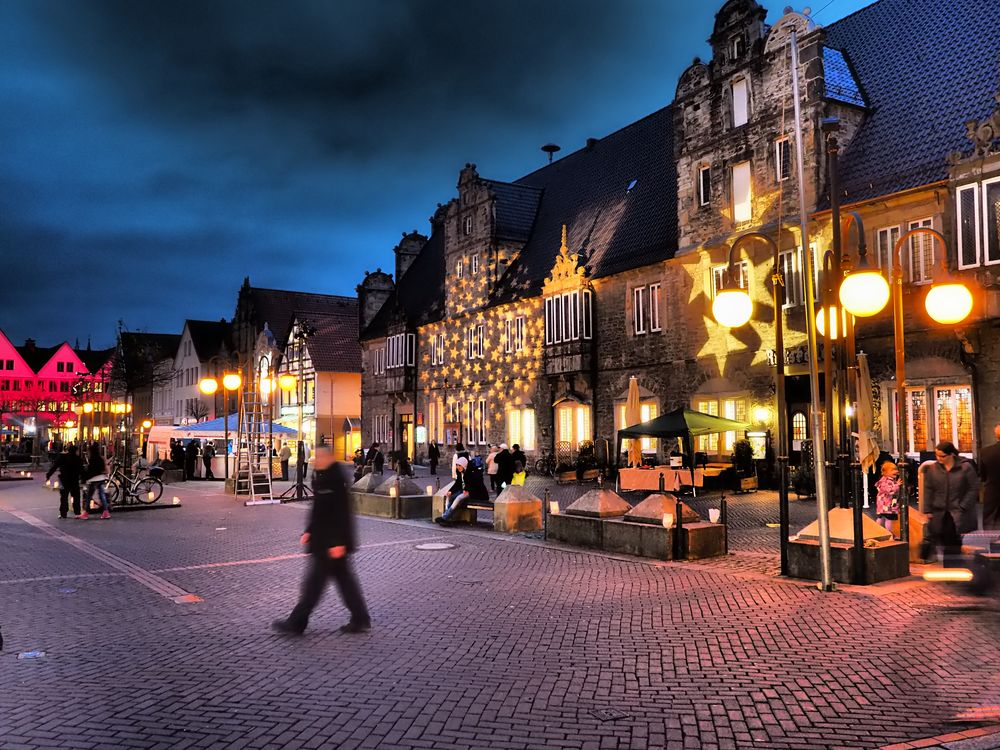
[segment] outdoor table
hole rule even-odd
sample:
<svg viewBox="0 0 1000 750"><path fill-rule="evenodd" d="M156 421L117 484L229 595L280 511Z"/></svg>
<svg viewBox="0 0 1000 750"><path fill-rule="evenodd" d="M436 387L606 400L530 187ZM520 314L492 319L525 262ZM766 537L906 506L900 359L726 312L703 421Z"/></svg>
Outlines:
<svg viewBox="0 0 1000 750"><path fill-rule="evenodd" d="M691 483L691 472L687 469L676 469L669 466L659 466L652 469L632 469L624 468L619 470L619 486L621 490L643 490L658 491L660 487L660 475L663 474L663 491L677 491L683 485L688 487ZM704 471L696 468L694 476L694 485L702 488L704 481Z"/></svg>

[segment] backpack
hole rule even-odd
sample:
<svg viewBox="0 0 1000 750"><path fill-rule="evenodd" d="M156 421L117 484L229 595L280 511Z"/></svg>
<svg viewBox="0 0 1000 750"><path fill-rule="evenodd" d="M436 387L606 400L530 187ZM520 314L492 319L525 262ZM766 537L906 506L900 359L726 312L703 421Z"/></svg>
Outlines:
<svg viewBox="0 0 1000 750"><path fill-rule="evenodd" d="M469 466L474 468L481 472L483 471L484 467L484 463L482 457L478 455L476 455L469 460Z"/></svg>

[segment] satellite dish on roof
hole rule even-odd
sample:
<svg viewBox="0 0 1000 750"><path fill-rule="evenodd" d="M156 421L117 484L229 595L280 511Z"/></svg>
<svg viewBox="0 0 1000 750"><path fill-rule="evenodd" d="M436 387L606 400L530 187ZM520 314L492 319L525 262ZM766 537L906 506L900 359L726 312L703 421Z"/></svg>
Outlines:
<svg viewBox="0 0 1000 750"><path fill-rule="evenodd" d="M552 143L547 143L541 147L541 151L548 153L548 160L550 163L552 162L554 153L555 153L561 150L561 147L556 144Z"/></svg>

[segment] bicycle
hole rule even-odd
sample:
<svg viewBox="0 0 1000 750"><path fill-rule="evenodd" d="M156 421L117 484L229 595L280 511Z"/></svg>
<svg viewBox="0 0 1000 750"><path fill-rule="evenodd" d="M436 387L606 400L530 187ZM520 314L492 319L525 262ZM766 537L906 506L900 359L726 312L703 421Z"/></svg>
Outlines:
<svg viewBox="0 0 1000 750"><path fill-rule="evenodd" d="M543 453L541 457L536 460L534 467L536 472L540 474L546 474L549 476L555 476L556 462L555 456L549 453Z"/></svg>
<svg viewBox="0 0 1000 750"><path fill-rule="evenodd" d="M106 488L109 504L116 505L127 505L136 503L145 504L152 504L159 500L163 492L163 483L156 473L156 469L137 471L135 475L130 478L126 476L119 465L115 463Z"/></svg>

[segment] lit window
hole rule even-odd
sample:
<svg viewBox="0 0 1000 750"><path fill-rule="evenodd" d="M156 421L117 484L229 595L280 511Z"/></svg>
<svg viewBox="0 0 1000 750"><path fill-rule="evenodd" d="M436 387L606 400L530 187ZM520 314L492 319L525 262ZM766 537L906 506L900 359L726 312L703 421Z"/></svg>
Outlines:
<svg viewBox="0 0 1000 750"><path fill-rule="evenodd" d="M749 161L745 161L732 166L732 189L733 219L737 224L752 221L751 165Z"/></svg>
<svg viewBox="0 0 1000 750"><path fill-rule="evenodd" d="M722 416L727 419L742 422L746 422L746 400L741 398L727 398L722 400ZM735 431L724 432L723 441L723 450L727 455L733 452L737 436Z"/></svg>
<svg viewBox="0 0 1000 750"><path fill-rule="evenodd" d="M591 415L589 406L573 403L561 404L557 409L556 421L557 433L557 442L566 444L570 450L578 450L580 443L592 439L591 432Z"/></svg>
<svg viewBox="0 0 1000 750"><path fill-rule="evenodd" d="M733 81L731 86L732 102L733 127L740 127L748 122L749 101L748 96L748 84L746 78L740 78Z"/></svg>
<svg viewBox="0 0 1000 750"><path fill-rule="evenodd" d="M699 169L698 178L698 198L700 206L709 206L711 199L711 168L706 166Z"/></svg>
<svg viewBox="0 0 1000 750"><path fill-rule="evenodd" d="M910 280L912 284L928 284L932 279L935 254L934 249L935 239L928 234L918 234L909 238ZM908 223L908 229L911 230L922 227L932 227L932 220L928 218Z"/></svg>
<svg viewBox="0 0 1000 750"><path fill-rule="evenodd" d="M658 414L658 405L652 401L641 402L640 409L640 423L644 423L657 418ZM622 429L634 426L626 423L626 404L619 404L616 415L617 421L617 429ZM641 438L641 444L643 452L656 452L658 445L658 440L654 438Z"/></svg>
<svg viewBox="0 0 1000 750"><path fill-rule="evenodd" d="M790 139L786 137L778 139L775 143L775 157L776 179L780 182L788 179L791 174L791 156Z"/></svg>
<svg viewBox="0 0 1000 750"><path fill-rule="evenodd" d="M532 451L536 450L535 423L535 411L531 408L516 408L507 411L507 442L511 447L515 444L519 445L522 451Z"/></svg>
<svg viewBox="0 0 1000 750"><path fill-rule="evenodd" d="M712 269L712 297L714 298L718 293L726 287L726 276L728 268L728 264L724 265L718 266ZM745 289L749 289L749 265L748 261L744 260L736 264L736 273L735 280L739 288Z"/></svg>
<svg viewBox="0 0 1000 750"><path fill-rule="evenodd" d="M719 437L718 433L708 435L695 437L695 451L713 455L718 455ZM714 416L719 416L719 403L715 398L710 400L701 400L695 401L694 410L706 414Z"/></svg>

